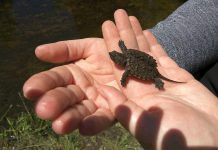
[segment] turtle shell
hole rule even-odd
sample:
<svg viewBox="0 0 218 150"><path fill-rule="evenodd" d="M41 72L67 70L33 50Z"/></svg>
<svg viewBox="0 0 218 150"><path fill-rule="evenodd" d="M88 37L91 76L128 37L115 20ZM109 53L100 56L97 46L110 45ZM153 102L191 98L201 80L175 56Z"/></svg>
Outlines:
<svg viewBox="0 0 218 150"><path fill-rule="evenodd" d="M129 76L133 76L143 80L152 80L158 77L159 77L159 73L157 69L157 64L155 59L151 56L141 51L133 49L127 49L126 53L124 54L126 58L126 65L125 70L128 70L129 72Z"/></svg>

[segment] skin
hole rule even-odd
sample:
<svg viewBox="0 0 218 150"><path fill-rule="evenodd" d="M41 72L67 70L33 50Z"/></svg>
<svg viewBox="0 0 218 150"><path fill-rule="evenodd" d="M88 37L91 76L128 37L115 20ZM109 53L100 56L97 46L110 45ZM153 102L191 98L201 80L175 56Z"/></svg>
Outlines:
<svg viewBox="0 0 218 150"><path fill-rule="evenodd" d="M119 9L114 13L115 23L109 21L105 21L102 26L102 30L104 39L93 38L59 42L43 45L36 48L36 56L41 60L54 63L71 62L70 64L54 68L34 75L28 79L24 85L23 89L25 97L36 103L35 109L36 113L40 118L52 121L52 127L55 132L59 134L69 133L78 128L83 135L93 135L111 126L117 119L130 133L134 135L144 148L151 149L162 149L166 150L178 148L183 149L218 149L218 129L217 125L218 119L218 103L217 98L200 83L194 79L192 75L180 67L171 59L167 55L158 43L153 35L148 31L142 31L140 24L136 18L132 16L128 16L124 10ZM173 80L185 82L180 84L164 81L165 90L160 90L156 89L153 83L140 81L135 79L130 79L125 89L120 85L120 78L124 70L118 68L110 59L107 51L120 50L117 43L120 39L124 40L127 46L134 49L139 49L155 57L158 63L158 69L162 75Z"/></svg>

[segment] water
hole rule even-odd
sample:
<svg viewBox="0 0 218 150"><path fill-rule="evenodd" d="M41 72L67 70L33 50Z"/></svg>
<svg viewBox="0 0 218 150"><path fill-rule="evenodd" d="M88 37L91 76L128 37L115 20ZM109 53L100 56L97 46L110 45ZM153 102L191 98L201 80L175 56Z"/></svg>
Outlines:
<svg viewBox="0 0 218 150"><path fill-rule="evenodd" d="M94 0L45 0L41 1L35 0L24 0L20 1L14 0L0 0L0 106L1 104L0 113L0 118L8 109L8 114L6 115L16 114L24 110L22 99L19 95L22 95L22 88L24 81L33 74L52 67L53 65L41 62L35 58L34 51L35 47L40 44L53 42L61 40L73 39L87 37L101 37L101 25L105 19L113 19L113 14L116 9L123 8L127 10L130 15L134 15L138 17L144 29L154 26L158 21L162 20L185 1L183 0L143 0L145 1L137 0ZM10 106L14 106L10 109L9 111Z"/></svg>

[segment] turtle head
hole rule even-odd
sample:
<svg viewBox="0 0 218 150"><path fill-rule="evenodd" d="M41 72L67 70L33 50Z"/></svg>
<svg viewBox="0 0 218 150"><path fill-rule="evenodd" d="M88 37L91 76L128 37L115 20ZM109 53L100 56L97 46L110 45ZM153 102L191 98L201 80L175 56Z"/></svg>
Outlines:
<svg viewBox="0 0 218 150"><path fill-rule="evenodd" d="M126 65L126 57L124 56L125 55L116 51L111 51L113 52L109 52L110 57L114 63L124 68Z"/></svg>

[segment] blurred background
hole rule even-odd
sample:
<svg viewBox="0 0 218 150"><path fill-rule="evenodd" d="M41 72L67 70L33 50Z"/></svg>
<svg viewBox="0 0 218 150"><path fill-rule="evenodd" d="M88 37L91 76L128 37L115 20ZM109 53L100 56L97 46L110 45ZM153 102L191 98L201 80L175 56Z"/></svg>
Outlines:
<svg viewBox="0 0 218 150"><path fill-rule="evenodd" d="M21 112L25 112L26 110L23 103L29 105L27 101L24 101L22 94L22 88L24 81L33 74L50 68L54 65L38 61L34 54L34 50L36 46L45 43L55 42L61 40L65 40L89 37L102 37L101 30L101 25L104 21L109 19L113 20L113 14L116 9L121 8L125 9L129 14L137 17L140 21L144 29L153 27L157 23L165 18L186 0L45 0L41 1L37 0L0 0L0 107L0 126L4 126L7 117L12 117L16 118Z"/></svg>

